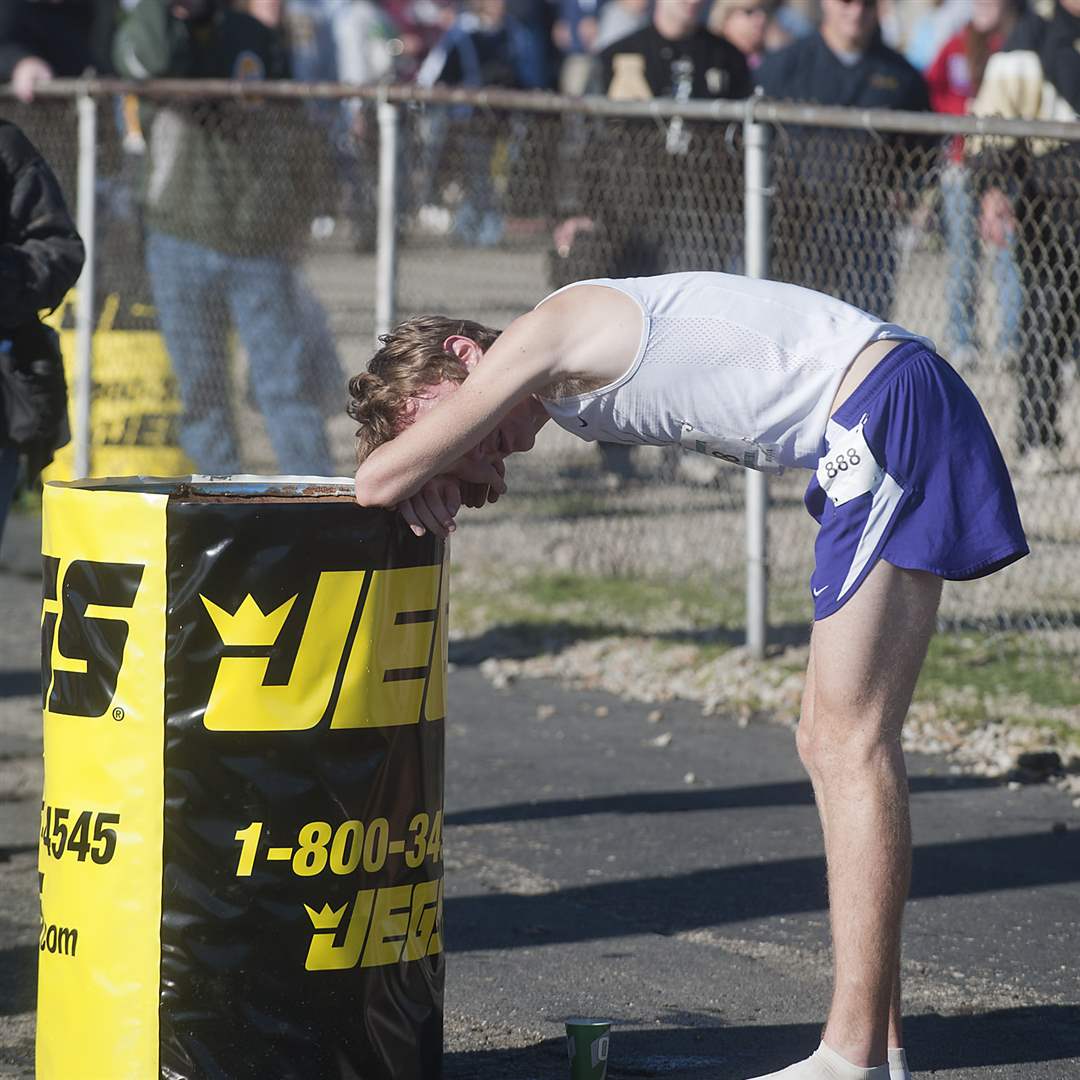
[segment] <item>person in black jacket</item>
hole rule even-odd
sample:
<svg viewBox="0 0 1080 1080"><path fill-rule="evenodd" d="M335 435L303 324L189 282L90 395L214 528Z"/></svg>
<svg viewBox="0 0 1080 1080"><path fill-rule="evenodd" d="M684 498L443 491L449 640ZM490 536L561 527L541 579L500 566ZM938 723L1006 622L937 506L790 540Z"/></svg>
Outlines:
<svg viewBox="0 0 1080 1080"><path fill-rule="evenodd" d="M890 317L898 262L896 236L921 176L934 162L935 141L924 137L872 135L857 131L801 128L781 130L774 141L774 223L770 269L772 276L836 296L882 318ZM821 0L822 20L820 30L766 57L757 71L757 84L769 98L836 106L917 111L930 110L928 87L919 72L881 40L876 0Z"/></svg>
<svg viewBox="0 0 1080 1080"><path fill-rule="evenodd" d="M594 276L631 277L700 269L731 270L741 245L739 164L724 146L725 125L687 123L676 117L659 129L654 119L635 121L605 120L589 125L563 147L569 166L559 203L564 217L554 231L553 286ZM739 49L701 26L702 0L669 0L655 6L650 24L604 48L599 57L599 84L595 89L616 101L742 99L754 89L747 64Z"/></svg>
<svg viewBox="0 0 1080 1080"><path fill-rule="evenodd" d="M648 276L690 270L731 270L738 266L742 243L741 204L741 164L725 145L726 124L687 122L679 116L658 127L654 119L632 120L604 119L586 126L572 119L561 152L566 160L559 198L562 219L554 230L550 277L555 288L584 278ZM680 101L747 98L754 89L747 62L737 47L702 26L703 0L667 0L655 6L649 24L609 45L599 54L599 91L618 102L670 98ZM634 477L630 446L599 442L605 470L618 481Z"/></svg>
<svg viewBox="0 0 1080 1080"><path fill-rule="evenodd" d="M55 307L79 277L85 253L53 172L17 126L0 120L0 534L10 505L20 453L27 454L35 468L49 462L52 450L66 439L59 433L66 429L66 402L61 361L54 335L40 324L38 311Z"/></svg>
<svg viewBox="0 0 1080 1080"><path fill-rule="evenodd" d="M56 77L80 77L89 69L101 74L110 74L109 46L119 13L119 0L0 0L0 81L12 83L15 96L27 104L34 99L37 86Z"/></svg>

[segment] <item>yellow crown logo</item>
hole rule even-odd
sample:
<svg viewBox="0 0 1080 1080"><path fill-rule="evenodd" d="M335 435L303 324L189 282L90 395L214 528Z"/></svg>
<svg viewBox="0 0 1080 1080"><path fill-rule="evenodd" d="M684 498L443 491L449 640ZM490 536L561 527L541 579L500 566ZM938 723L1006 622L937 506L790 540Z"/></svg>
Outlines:
<svg viewBox="0 0 1080 1080"><path fill-rule="evenodd" d="M209 614L222 641L225 646L273 646L297 596L291 598L269 613L263 613L252 596L248 594L234 613L230 613L200 594L200 598Z"/></svg>
<svg viewBox="0 0 1080 1080"><path fill-rule="evenodd" d="M333 910L327 902L318 913L305 903L304 907L313 926L316 931L323 931L334 930L338 927L347 908L348 904L342 905L341 909Z"/></svg>

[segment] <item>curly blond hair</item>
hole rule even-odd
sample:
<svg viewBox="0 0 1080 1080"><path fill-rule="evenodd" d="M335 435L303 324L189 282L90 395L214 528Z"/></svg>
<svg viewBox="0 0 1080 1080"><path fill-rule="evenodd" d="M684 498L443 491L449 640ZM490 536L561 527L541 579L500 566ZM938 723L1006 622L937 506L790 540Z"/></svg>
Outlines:
<svg viewBox="0 0 1080 1080"><path fill-rule="evenodd" d="M403 416L411 398L423 395L423 391L444 381L463 382L469 371L464 362L442 346L448 337L459 335L470 338L486 351L499 336L499 331L470 320L431 315L410 318L379 338L381 346L369 362L367 371L354 376L349 383L350 400L346 411L359 425L356 434L357 463L362 462L375 448L391 439L401 431Z"/></svg>

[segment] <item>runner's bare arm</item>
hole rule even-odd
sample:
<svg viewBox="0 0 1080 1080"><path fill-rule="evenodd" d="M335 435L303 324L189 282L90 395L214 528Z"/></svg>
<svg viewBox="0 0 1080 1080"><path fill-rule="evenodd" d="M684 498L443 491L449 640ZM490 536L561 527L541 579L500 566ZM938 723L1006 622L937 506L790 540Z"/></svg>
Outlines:
<svg viewBox="0 0 1080 1080"><path fill-rule="evenodd" d="M524 315L512 322L456 391L433 409L420 416L393 439L374 450L357 469L355 480L356 498L361 505L393 507L414 495L429 479L450 471L468 451L479 444L514 406L533 393L542 391L562 375L560 360L565 330L557 317L541 308Z"/></svg>

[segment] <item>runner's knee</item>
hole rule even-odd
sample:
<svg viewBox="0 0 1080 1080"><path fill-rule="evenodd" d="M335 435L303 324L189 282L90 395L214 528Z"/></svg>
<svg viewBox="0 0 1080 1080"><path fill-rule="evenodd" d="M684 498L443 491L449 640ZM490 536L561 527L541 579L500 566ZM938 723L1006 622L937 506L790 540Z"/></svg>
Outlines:
<svg viewBox="0 0 1080 1080"><path fill-rule="evenodd" d="M853 698L845 698L842 693L833 692L825 698L816 696L812 724L800 722L796 735L796 744L800 759L809 772L824 779L834 774L842 777L862 768L875 766L899 750L899 729L874 707Z"/></svg>

